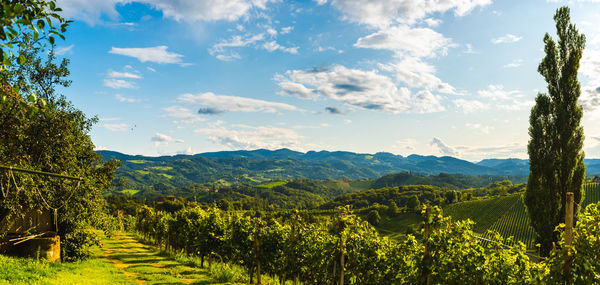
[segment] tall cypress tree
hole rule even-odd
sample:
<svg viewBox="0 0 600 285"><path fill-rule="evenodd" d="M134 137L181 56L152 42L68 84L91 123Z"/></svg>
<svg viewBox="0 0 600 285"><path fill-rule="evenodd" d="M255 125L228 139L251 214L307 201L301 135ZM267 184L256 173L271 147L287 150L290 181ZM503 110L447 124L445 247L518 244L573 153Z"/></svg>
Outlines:
<svg viewBox="0 0 600 285"><path fill-rule="evenodd" d="M559 223L564 222L566 198L566 192L573 192L576 204L583 200L582 186L585 176L584 153L582 149L584 138L583 129L580 123L584 110L577 103L580 93L580 85L577 78L577 73L585 44L585 38L570 21L570 11L568 7L560 7L554 17L559 42L554 41L550 35L546 33L544 40L546 55L537 69L547 82L548 94L538 93L535 106L531 109L528 150L530 162L530 171L525 200L532 226L538 234L538 241L541 245L540 254L546 256L559 236L553 231ZM574 215L578 214L576 206Z"/></svg>

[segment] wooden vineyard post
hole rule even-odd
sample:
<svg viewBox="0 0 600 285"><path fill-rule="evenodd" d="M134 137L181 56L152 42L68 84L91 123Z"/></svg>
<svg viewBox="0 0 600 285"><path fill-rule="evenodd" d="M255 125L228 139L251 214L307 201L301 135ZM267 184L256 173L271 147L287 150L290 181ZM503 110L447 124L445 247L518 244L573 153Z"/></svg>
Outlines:
<svg viewBox="0 0 600 285"><path fill-rule="evenodd" d="M259 223L258 218L255 218L255 227L254 246L255 256L257 279L257 284L261 284L261 278L259 254Z"/></svg>
<svg viewBox="0 0 600 285"><path fill-rule="evenodd" d="M340 285L344 285L344 270L345 272L344 267L344 251L343 244L344 243L340 242L340 251L341 255L340 260Z"/></svg>
<svg viewBox="0 0 600 285"><path fill-rule="evenodd" d="M570 249L572 244L573 226L573 221L574 199L574 194L571 192L567 192L566 195L565 218L565 259L563 269L564 275L568 274L571 268L570 263Z"/></svg>
<svg viewBox="0 0 600 285"><path fill-rule="evenodd" d="M431 257L429 255L429 244L428 239L431 231L430 226L429 220L431 215L431 207L427 206L425 213L424 236L423 234L424 246L424 252L422 268L422 276L423 284L429 285L431 284L430 275L430 270L429 265Z"/></svg>

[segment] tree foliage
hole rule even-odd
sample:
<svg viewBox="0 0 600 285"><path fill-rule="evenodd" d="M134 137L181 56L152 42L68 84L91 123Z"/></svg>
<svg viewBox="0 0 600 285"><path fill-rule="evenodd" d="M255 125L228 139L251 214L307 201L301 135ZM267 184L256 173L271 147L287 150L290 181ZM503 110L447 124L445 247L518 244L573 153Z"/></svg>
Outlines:
<svg viewBox="0 0 600 285"><path fill-rule="evenodd" d="M87 117L64 97L56 92L56 88L69 86L71 82L65 78L69 75L67 58L59 61L53 51L53 35L62 36L68 22L56 14L60 9L55 6L54 1L3 1L0 17L3 26L0 35L2 52L18 52L19 56L3 57L3 67L0 71L0 146L0 164L40 171L55 173L83 178L79 186L77 182L33 174L14 173L14 180L4 172L0 173L0 184L10 187L0 199L0 218L10 222L28 210L48 210L58 212L58 232L61 237L61 248L64 260L86 257L85 245L96 243L92 232L85 230L90 224L103 224L101 213L104 203L101 194L108 189L118 165L116 161L104 161L95 151L89 133L97 119ZM51 45L49 49L41 35L45 28ZM52 26L57 22L61 24L60 28Z"/></svg>
<svg viewBox="0 0 600 285"><path fill-rule="evenodd" d="M580 123L583 113L582 107L577 103L580 93L580 85L577 78L577 72L585 44L585 38L570 21L570 11L567 6L558 9L554 17L558 38L556 43L548 33L544 36L545 55L537 70L547 82L548 94L538 93L535 106L531 109L528 151L530 159L530 171L525 200L533 227L537 232L542 254L547 255L552 245L557 239L554 229L559 223L564 222L566 197L566 192L574 192L575 204L582 201L582 186L585 176L584 154L582 150L584 138L583 129Z"/></svg>
<svg viewBox="0 0 600 285"><path fill-rule="evenodd" d="M63 10L57 6L54 0L45 1L35 0L3 0L1 4L0 17L0 60L2 70L14 64L15 55L15 51L21 51L16 56L18 65L26 62L26 56L22 52L30 48L32 43L39 47L42 43L42 40L46 40L53 46L56 36L64 39L64 35L69 22L56 13Z"/></svg>

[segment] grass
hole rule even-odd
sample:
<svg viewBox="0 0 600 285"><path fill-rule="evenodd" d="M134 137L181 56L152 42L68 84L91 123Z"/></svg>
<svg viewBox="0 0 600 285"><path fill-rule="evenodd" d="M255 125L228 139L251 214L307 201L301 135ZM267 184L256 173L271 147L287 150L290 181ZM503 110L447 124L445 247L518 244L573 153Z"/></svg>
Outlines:
<svg viewBox="0 0 600 285"><path fill-rule="evenodd" d="M142 164L147 163L150 161L142 160L128 160L126 161L131 163L138 164Z"/></svg>
<svg viewBox="0 0 600 285"><path fill-rule="evenodd" d="M398 215L394 217L383 216L378 226L376 227L380 234L384 236L388 236L389 238L394 239L401 238L403 234L410 233L418 233L420 225L422 221L422 216L418 213L410 212L412 213L403 213Z"/></svg>
<svg viewBox="0 0 600 285"><path fill-rule="evenodd" d="M0 255L0 284L59 284L63 285L70 284L81 284L84 279L86 284L130 284L132 280L111 264L108 260L100 258L102 251L97 248L94 251L95 257L91 259L84 261L72 263L55 263L27 258L23 258L9 257Z"/></svg>
<svg viewBox="0 0 600 285"><path fill-rule="evenodd" d="M171 179L173 176L168 174L162 173L156 173L159 175L166 177L167 179Z"/></svg>
<svg viewBox="0 0 600 285"><path fill-rule="evenodd" d="M120 193L133 196L134 195L140 191L141 190L133 189L124 189L120 191L122 192Z"/></svg>
<svg viewBox="0 0 600 285"><path fill-rule="evenodd" d="M269 182L258 185L257 186L257 187L266 188L270 189L277 186L284 185L289 182L285 181L275 181L273 182Z"/></svg>
<svg viewBox="0 0 600 285"><path fill-rule="evenodd" d="M151 173L150 171L144 170L136 170L136 172L143 175L147 175Z"/></svg>
<svg viewBox="0 0 600 285"><path fill-rule="evenodd" d="M172 170L173 168L174 167L166 166L156 166L152 167L148 167L149 169L153 169L157 170L164 171Z"/></svg>

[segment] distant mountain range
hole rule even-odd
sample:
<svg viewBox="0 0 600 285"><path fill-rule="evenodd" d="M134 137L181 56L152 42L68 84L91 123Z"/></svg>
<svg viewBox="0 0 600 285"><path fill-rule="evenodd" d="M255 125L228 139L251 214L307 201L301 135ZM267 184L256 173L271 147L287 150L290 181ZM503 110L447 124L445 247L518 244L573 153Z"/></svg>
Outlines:
<svg viewBox="0 0 600 285"><path fill-rule="evenodd" d="M193 183L256 184L271 180L295 178L305 178L318 180L375 178L394 173L410 172L422 175L435 175L440 173L478 175L509 176L523 176L528 174L529 169L528 160L511 158L507 159L485 159L476 163L447 156L442 157L414 155L404 156L383 152L372 154L365 154L341 151L311 151L304 153L287 149L271 150L260 149L256 150L224 151L203 153L192 155L181 155L156 157L128 155L112 151L97 151L105 159L119 159L123 165L117 172L117 177L127 177L131 186L152 185L158 183L163 183L175 187L185 186ZM588 175L600 173L600 159L586 159Z"/></svg>

